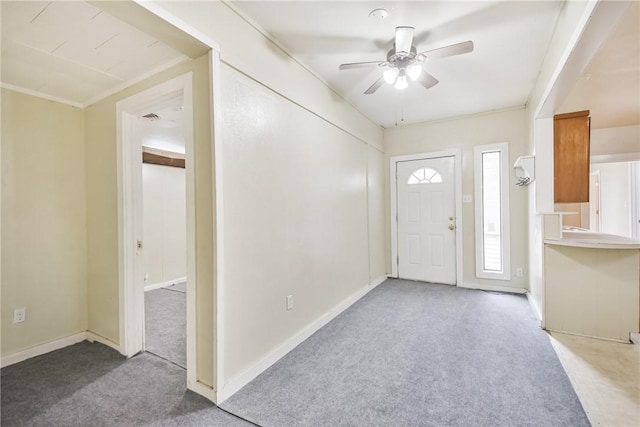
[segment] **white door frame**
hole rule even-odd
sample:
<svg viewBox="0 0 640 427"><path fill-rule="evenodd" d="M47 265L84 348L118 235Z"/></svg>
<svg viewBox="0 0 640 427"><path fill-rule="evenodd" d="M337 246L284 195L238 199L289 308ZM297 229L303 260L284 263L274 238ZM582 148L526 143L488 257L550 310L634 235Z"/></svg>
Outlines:
<svg viewBox="0 0 640 427"><path fill-rule="evenodd" d="M600 170L590 171L590 199L593 195L596 199L597 203L590 203L589 208L589 221L590 219L589 228L593 231L600 232L601 228L601 195ZM598 185L596 189L591 186L592 177L597 177Z"/></svg>
<svg viewBox="0 0 640 427"><path fill-rule="evenodd" d="M181 91L184 97L186 198L187 250L187 373L195 372L195 282L196 278L195 203L195 186L194 159L192 71L117 102L116 107L117 134L118 182L118 235L119 257L119 319L120 351L129 358L143 350L144 330L144 290L141 282L140 265L141 259L138 255L137 241L142 241L142 149L138 116L144 110L162 98Z"/></svg>
<svg viewBox="0 0 640 427"><path fill-rule="evenodd" d="M391 253L392 277L398 277L397 215L397 162L428 159L443 157L454 157L455 194L454 194L456 217L455 221L456 229L455 243L456 245L456 285L463 283L462 244L463 227L462 214L462 173L461 154L459 149L416 154L409 155L395 156L390 158L390 196L391 214L390 218L391 226Z"/></svg>
<svg viewBox="0 0 640 427"><path fill-rule="evenodd" d="M640 166L640 162L629 161L629 178L630 182L629 189L630 193L629 197L630 201L629 206L630 231L631 239L640 240Z"/></svg>

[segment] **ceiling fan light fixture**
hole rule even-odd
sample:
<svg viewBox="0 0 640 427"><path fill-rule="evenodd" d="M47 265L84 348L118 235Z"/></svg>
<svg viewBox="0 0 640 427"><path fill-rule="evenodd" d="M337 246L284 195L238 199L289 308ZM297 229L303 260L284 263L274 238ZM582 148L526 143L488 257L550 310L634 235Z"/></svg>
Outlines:
<svg viewBox="0 0 640 427"><path fill-rule="evenodd" d="M384 81L388 84L392 84L395 82L399 72L397 68L390 68L384 72L383 75Z"/></svg>
<svg viewBox="0 0 640 427"><path fill-rule="evenodd" d="M408 84L407 79L405 75L402 75L398 77L395 84L395 89L400 90L404 89L408 87Z"/></svg>
<svg viewBox="0 0 640 427"><path fill-rule="evenodd" d="M422 67L418 64L413 64L406 68L406 73L412 81L416 81L422 72Z"/></svg>

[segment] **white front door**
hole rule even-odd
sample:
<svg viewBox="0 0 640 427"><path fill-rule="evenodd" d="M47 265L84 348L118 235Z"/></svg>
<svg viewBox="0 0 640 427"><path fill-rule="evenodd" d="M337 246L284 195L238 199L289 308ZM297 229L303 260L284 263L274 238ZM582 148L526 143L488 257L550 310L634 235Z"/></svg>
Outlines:
<svg viewBox="0 0 640 427"><path fill-rule="evenodd" d="M456 284L455 247L455 207L454 156L397 162L397 219L398 277L408 279L447 284Z"/></svg>

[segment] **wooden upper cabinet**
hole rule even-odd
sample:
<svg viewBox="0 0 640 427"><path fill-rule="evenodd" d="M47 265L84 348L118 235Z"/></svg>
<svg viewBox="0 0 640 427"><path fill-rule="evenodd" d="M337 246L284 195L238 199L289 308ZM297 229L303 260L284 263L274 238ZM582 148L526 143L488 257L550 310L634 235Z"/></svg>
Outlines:
<svg viewBox="0 0 640 427"><path fill-rule="evenodd" d="M589 110L564 114L554 116L554 202L559 203L580 203L589 201L590 145L590 125Z"/></svg>

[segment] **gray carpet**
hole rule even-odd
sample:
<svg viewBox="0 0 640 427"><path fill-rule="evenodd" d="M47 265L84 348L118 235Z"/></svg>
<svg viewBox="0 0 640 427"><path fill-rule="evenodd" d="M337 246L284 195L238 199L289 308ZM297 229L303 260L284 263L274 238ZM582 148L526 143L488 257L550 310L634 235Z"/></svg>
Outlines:
<svg viewBox="0 0 640 427"><path fill-rule="evenodd" d="M184 292L172 290L168 288L162 288L145 293L145 350L172 361L182 367L186 368L186 296Z"/></svg>
<svg viewBox="0 0 640 427"><path fill-rule="evenodd" d="M162 288L165 289L170 290L178 292L186 293L186 282L181 282Z"/></svg>
<svg viewBox="0 0 640 427"><path fill-rule="evenodd" d="M525 297L399 280L387 280L220 406L264 426L589 426L589 421L544 331L539 328Z"/></svg>
<svg viewBox="0 0 640 427"><path fill-rule="evenodd" d="M186 371L153 355L145 353L128 360L112 349L97 343L92 344L87 341L1 369L1 409L0 420L2 426L203 426L247 426L251 424L225 413L201 396L186 390Z"/></svg>

